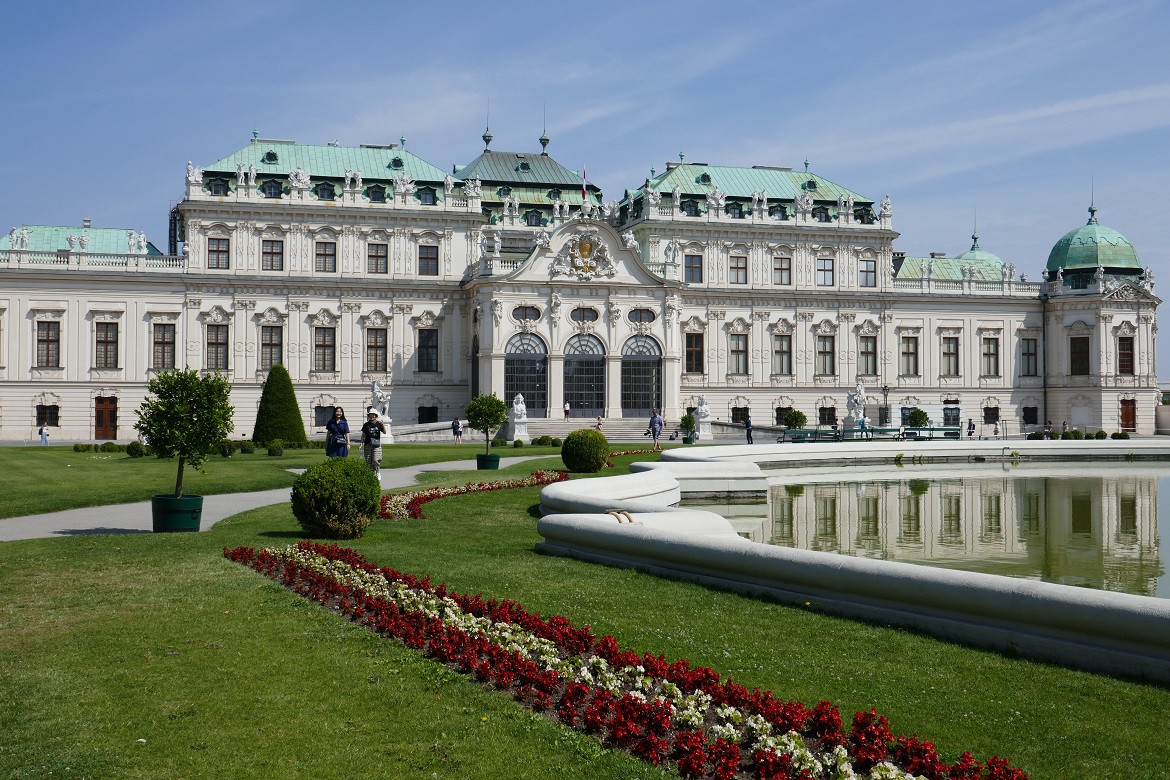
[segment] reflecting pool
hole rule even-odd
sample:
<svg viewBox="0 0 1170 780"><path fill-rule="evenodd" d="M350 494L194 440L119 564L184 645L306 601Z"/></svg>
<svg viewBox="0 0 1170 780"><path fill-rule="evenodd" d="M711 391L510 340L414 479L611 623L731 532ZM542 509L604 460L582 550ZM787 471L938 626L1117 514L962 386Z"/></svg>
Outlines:
<svg viewBox="0 0 1170 780"><path fill-rule="evenodd" d="M741 534L755 541L805 549L972 571L1170 599L1170 583L1160 557L1160 538L1170 531L1170 510L1160 519L1159 498L1170 489L1170 469L1119 463L1085 464L1003 464L863 470L864 480L842 479L853 471L812 470L771 472L768 504L706 505L728 518ZM1169 492L1163 505L1170 507Z"/></svg>

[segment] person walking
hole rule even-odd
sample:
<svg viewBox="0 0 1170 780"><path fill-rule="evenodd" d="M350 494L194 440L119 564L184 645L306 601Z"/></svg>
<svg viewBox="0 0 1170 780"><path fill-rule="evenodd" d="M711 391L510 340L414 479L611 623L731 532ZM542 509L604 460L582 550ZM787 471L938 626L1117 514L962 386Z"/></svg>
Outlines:
<svg viewBox="0 0 1170 780"><path fill-rule="evenodd" d="M386 433L385 426L380 419L377 411L369 409L367 421L361 427L361 443L366 464L381 481L380 473L382 453L381 442L381 436Z"/></svg>
<svg viewBox="0 0 1170 780"><path fill-rule="evenodd" d="M653 441L653 450L660 450L660 445L659 440L666 423L657 409L653 409L649 422L649 428Z"/></svg>
<svg viewBox="0 0 1170 780"><path fill-rule="evenodd" d="M48 446L48 441L49 433L47 424L41 426L38 432L40 439L40 446Z"/></svg>
<svg viewBox="0 0 1170 780"><path fill-rule="evenodd" d="M455 445L456 444L461 444L461 440L463 429L459 418L455 416L451 426Z"/></svg>
<svg viewBox="0 0 1170 780"><path fill-rule="evenodd" d="M348 457L350 441L349 437L350 429L342 407L335 407L333 417L326 423L326 458L344 458Z"/></svg>
<svg viewBox="0 0 1170 780"><path fill-rule="evenodd" d="M753 438L752 434L753 428L750 414L745 416L744 425L746 436L746 443L750 445L753 444Z"/></svg>
<svg viewBox="0 0 1170 780"><path fill-rule="evenodd" d="M603 429L603 419L600 415L596 419L595 429L600 433Z"/></svg>
<svg viewBox="0 0 1170 780"><path fill-rule="evenodd" d="M973 439L976 427L972 417L968 419L967 430L968 438Z"/></svg>
<svg viewBox="0 0 1170 780"><path fill-rule="evenodd" d="M570 418L570 413L571 409L570 402L566 401L563 408L565 421L568 421Z"/></svg>

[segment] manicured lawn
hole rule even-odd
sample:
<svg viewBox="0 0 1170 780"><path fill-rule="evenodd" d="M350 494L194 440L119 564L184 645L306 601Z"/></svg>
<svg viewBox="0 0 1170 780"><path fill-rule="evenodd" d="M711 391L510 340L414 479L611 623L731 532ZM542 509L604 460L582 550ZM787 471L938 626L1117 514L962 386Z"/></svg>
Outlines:
<svg viewBox="0 0 1170 780"><path fill-rule="evenodd" d="M74 452L71 447L1 447L0 452L0 518L38 514L81 507L136 502L150 499L151 495L173 491L178 461L148 457L133 459L122 453ZM263 490L290 486L295 478L287 469L305 468L325 459L323 449L287 450L283 456L270 457L261 448L253 455L236 454L228 460L216 455L208 459L204 473L188 468L184 477L184 493L205 495ZM471 459L484 448L481 444L405 444L388 446L383 449L383 468L394 468L407 465ZM502 457L543 454L560 455L556 447L529 447L496 449Z"/></svg>
<svg viewBox="0 0 1170 780"><path fill-rule="evenodd" d="M661 777L663 773L523 711L515 703L386 640L379 639L220 556L224 546L288 544L302 536L286 506L240 514L204 534L94 536L0 543L0 749L0 776L17 778L336 777L612 778ZM446 581L460 590L513 599L542 614L559 613L615 637L625 646L708 665L740 682L806 701L833 700L847 714L873 706L890 718L892 729L932 738L948 760L967 748L980 757L1003 754L1036 779L1166 777L1170 760L1165 723L1170 691L977 651L924 637L640 574L534 554L536 488L443 499L426 505L427 521L379 522L353 546L380 563ZM468 474L436 474L435 484L470 479ZM541 467L536 461L499 473L506 477Z"/></svg>

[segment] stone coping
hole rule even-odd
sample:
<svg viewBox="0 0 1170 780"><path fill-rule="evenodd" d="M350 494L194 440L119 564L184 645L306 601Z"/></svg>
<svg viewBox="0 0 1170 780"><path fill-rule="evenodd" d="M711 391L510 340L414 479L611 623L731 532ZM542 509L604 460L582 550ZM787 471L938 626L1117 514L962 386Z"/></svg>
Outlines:
<svg viewBox="0 0 1170 780"><path fill-rule="evenodd" d="M639 570L870 621L903 626L952 640L1100 672L1170 684L1170 600L1091 590L1028 580L753 543L738 536L726 519L708 511L673 508L690 477L703 479L709 472L748 473L751 465L768 467L782 456L794 466L827 465L841 459L850 464L879 454L888 464L893 452L928 450L932 460L943 456L954 461L1006 449L1001 443L984 442L895 444L882 454L873 451L882 442L845 443L822 445L764 445L692 448L664 452L663 459L682 468L642 468L630 475L571 481L548 486L542 491L538 551ZM1007 450L1017 449L1027 460L1092 453L1121 460L1132 453L1144 459L1170 459L1170 442L1109 440L1102 442L1018 442ZM624 508L633 522L622 522L604 512ZM814 449L832 451L823 459L810 458ZM852 462L847 451L860 452Z"/></svg>

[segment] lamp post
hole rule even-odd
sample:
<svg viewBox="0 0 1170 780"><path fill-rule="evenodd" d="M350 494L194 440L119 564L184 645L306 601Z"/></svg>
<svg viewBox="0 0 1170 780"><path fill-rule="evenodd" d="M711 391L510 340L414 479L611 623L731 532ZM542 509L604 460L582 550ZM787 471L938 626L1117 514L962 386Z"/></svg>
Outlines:
<svg viewBox="0 0 1170 780"><path fill-rule="evenodd" d="M889 388L888 385L883 385L881 389L883 396L883 404L881 425L886 426L890 425L890 419L888 401Z"/></svg>

